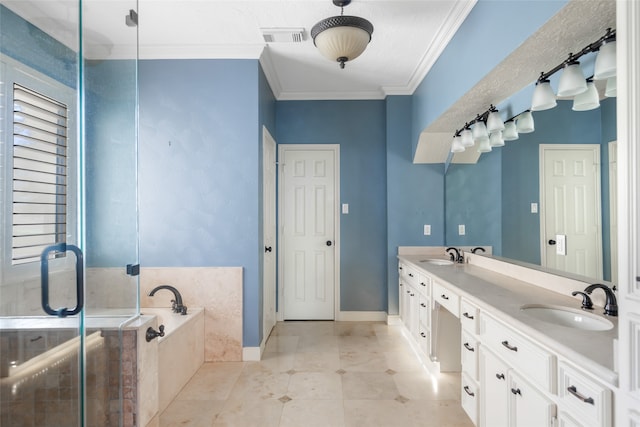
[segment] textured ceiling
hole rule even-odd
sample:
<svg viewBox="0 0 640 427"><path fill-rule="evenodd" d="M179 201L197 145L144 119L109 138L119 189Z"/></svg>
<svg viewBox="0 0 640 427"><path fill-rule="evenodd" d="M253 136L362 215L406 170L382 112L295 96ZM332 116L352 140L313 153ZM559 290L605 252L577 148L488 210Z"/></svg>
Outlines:
<svg viewBox="0 0 640 427"><path fill-rule="evenodd" d="M139 7L134 0L83 0L83 13L85 53L89 59L118 59L136 57L136 29L125 26L125 16L131 8L139 10L139 55L141 59L236 58L260 59L270 84L278 99L381 99L390 94L412 94L472 8L477 0L353 0L344 13L363 17L375 25L372 40L364 53L341 70L338 65L321 56L309 36L311 27L324 18L340 14L340 9L329 0L179 0L138 0ZM1 0L3 4L69 46L79 46L75 30L78 13L78 0ZM299 43L265 43L260 28L293 28L303 28L303 41Z"/></svg>
<svg viewBox="0 0 640 427"><path fill-rule="evenodd" d="M550 70L565 60L570 52L576 52L603 36L607 28L616 28L615 0L572 0L544 25L498 65L467 93L424 130L421 136L414 159L414 163L444 163L448 157L453 133L487 109L491 104L498 105L527 86L534 84L541 72ZM479 156L476 150L468 150L454 156L454 162L460 163L476 162Z"/></svg>

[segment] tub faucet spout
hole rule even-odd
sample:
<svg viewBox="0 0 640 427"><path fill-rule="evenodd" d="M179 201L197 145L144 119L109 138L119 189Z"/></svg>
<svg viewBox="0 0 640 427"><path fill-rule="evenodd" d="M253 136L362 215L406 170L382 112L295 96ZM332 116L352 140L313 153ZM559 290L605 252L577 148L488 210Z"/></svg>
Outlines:
<svg viewBox="0 0 640 427"><path fill-rule="evenodd" d="M174 287L169 285L159 285L149 292L148 296L153 296L158 290L165 289L171 291L174 295L174 299L170 301L172 301L172 311L179 314L183 315L187 315L187 307L183 304L182 297L178 290Z"/></svg>

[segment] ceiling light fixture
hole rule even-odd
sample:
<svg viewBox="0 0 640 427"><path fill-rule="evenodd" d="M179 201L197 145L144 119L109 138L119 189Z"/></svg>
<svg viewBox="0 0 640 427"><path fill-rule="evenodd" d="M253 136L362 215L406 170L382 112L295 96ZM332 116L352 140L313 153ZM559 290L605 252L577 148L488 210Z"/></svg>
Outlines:
<svg viewBox="0 0 640 427"><path fill-rule="evenodd" d="M371 39L371 35L374 29L372 24L367 20L360 17L343 15L344 7L350 4L352 0L333 0L334 5L341 7L341 15L331 17L324 19L313 26L311 30L311 36L315 45L322 55L333 61L337 61L340 65L340 69L344 69L346 62L355 59L363 53Z"/></svg>

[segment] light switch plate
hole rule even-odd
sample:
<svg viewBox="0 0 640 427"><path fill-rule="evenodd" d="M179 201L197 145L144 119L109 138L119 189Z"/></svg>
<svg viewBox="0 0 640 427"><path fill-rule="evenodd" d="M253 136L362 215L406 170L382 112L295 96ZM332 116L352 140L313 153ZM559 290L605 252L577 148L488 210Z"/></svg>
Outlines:
<svg viewBox="0 0 640 427"><path fill-rule="evenodd" d="M465 235L465 225L463 224L459 225L458 226L458 234L461 235Z"/></svg>
<svg viewBox="0 0 640 427"><path fill-rule="evenodd" d="M558 234L556 236L556 254L566 256L566 235L562 235Z"/></svg>
<svg viewBox="0 0 640 427"><path fill-rule="evenodd" d="M534 202L535 203L531 203L531 213L538 213L538 204Z"/></svg>
<svg viewBox="0 0 640 427"><path fill-rule="evenodd" d="M343 203L342 206L342 214L348 214L349 212L349 205L347 203Z"/></svg>
<svg viewBox="0 0 640 427"><path fill-rule="evenodd" d="M425 236L431 235L431 226L427 224L424 225L424 229L423 231Z"/></svg>

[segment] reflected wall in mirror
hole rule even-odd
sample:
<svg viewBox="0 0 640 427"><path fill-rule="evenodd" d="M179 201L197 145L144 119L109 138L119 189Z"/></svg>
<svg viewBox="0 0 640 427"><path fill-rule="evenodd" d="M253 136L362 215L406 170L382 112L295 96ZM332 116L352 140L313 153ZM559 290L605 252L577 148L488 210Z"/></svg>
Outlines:
<svg viewBox="0 0 640 427"><path fill-rule="evenodd" d="M507 142L505 146L482 155L477 164L451 164L447 170L445 181L446 245L491 245L495 255L514 260L538 265L542 265L543 242L548 245L549 236L541 236L541 224L540 213L545 207L540 195L540 144L594 144L599 146L600 158L600 183L601 249L602 255L601 278L595 273L588 276L594 280L612 280L612 260L616 260L616 254L611 251L611 201L615 196L610 189L610 160L610 142L616 141L616 98L602 99L600 108L589 111L572 111L572 101L559 101L557 107L546 111L534 112L535 132L528 134L521 134L518 140ZM555 265L556 270L566 268L569 273L585 275L582 264L566 267ZM575 241L567 241L567 250L575 250ZM458 235L459 224L465 224L465 235ZM537 212L533 212L533 203L537 208Z"/></svg>

